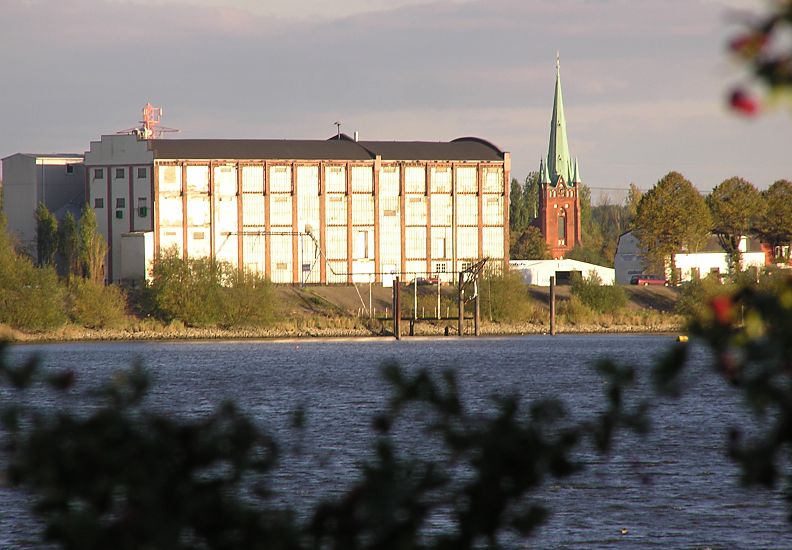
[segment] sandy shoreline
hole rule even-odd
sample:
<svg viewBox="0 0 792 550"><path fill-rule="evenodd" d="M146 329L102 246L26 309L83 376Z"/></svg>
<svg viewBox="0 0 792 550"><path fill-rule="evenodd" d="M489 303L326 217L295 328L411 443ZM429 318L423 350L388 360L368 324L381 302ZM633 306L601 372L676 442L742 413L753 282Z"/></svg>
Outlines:
<svg viewBox="0 0 792 550"><path fill-rule="evenodd" d="M312 327L290 328L277 327L249 329L232 329L180 327L165 326L158 329L89 329L68 325L52 331L27 333L6 327L0 327L0 339L20 343L70 342L85 341L142 341L241 340L286 340L326 338L330 339L347 338L394 338L388 329L379 327ZM650 325L593 324L563 325L558 326L558 334L602 334L679 333L685 329L678 323L661 323ZM481 336L500 336L549 334L549 326L545 324L523 323L514 324L482 323ZM415 337L445 337L445 325L418 323L415 328ZM409 339L409 324L405 322L402 333L403 339ZM473 325L465 326L465 337L473 337ZM457 338L455 323L447 337Z"/></svg>

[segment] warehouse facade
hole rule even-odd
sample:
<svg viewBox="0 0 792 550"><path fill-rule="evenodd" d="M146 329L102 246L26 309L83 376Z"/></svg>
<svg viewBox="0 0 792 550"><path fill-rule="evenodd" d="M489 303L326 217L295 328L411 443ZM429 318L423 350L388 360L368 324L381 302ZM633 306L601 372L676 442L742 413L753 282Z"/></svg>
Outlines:
<svg viewBox="0 0 792 550"><path fill-rule="evenodd" d="M110 248L105 276L111 281L146 278L153 258L170 248L185 258L213 257L242 269L257 272L278 283L389 283L396 274L408 279L434 275L445 281L454 280L455 274L486 256L494 268L508 264L508 191L510 155L479 138L462 138L448 142L408 142L356 141L342 135L329 140L212 140L147 139L134 135L104 136L85 153L86 193Z"/></svg>

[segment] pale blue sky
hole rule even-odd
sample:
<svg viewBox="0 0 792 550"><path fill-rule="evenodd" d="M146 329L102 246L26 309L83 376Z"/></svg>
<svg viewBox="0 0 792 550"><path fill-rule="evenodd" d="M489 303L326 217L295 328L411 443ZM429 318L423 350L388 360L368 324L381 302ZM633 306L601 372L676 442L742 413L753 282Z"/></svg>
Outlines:
<svg viewBox="0 0 792 550"><path fill-rule="evenodd" d="M334 133L337 119L348 133L358 130L363 139L444 140L471 134L487 139L512 153L514 175L523 178L546 153L557 49L560 53L571 153L578 156L583 181L592 187L627 187L631 181L646 189L671 169L680 171L704 192L733 174L746 177L762 189L780 177L792 178L792 115L783 109L751 121L729 114L723 99L730 84L744 79L744 73L727 56L724 43L735 31L735 9L763 9L762 0L270 0L0 0L0 158L16 152L83 152L91 139L135 125L146 100L164 108L163 124L180 129L183 138L326 138Z"/></svg>

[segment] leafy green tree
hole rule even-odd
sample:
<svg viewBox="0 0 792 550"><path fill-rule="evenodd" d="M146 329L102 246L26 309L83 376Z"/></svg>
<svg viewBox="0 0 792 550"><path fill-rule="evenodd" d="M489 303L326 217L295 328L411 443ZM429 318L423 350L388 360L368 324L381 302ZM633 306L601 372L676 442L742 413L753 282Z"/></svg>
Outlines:
<svg viewBox="0 0 792 550"><path fill-rule="evenodd" d="M764 202L758 190L749 182L739 177L731 177L714 188L706 200L712 216L713 232L717 237L720 244L729 257L729 262L732 272L739 271L741 267L741 253L739 249L740 238L749 236L755 229L764 209Z"/></svg>
<svg viewBox="0 0 792 550"><path fill-rule="evenodd" d="M83 276L94 282L100 282L104 280L104 268L108 250L108 246L104 238L99 232L95 212L87 202L83 207L78 225L79 247L79 259Z"/></svg>
<svg viewBox="0 0 792 550"><path fill-rule="evenodd" d="M531 224L537 216L538 204L538 180L539 176L537 172L530 172L522 185L516 178L512 178L510 192L510 231L517 235L521 235Z"/></svg>
<svg viewBox="0 0 792 550"><path fill-rule="evenodd" d="M648 268L664 271L669 258L673 266L675 254L682 250L697 251L707 240L711 226L711 216L704 199L690 181L677 172L671 172L666 175L650 190L641 199L635 221L635 233L646 256Z"/></svg>
<svg viewBox="0 0 792 550"><path fill-rule="evenodd" d="M54 266L58 247L58 223L55 217L43 203L40 202L35 212L36 230L37 250L38 266Z"/></svg>
<svg viewBox="0 0 792 550"><path fill-rule="evenodd" d="M758 231L763 240L772 246L775 251L785 246L792 248L792 183L788 180L778 180L762 193L765 203L765 211L758 224ZM779 259L789 261L789 255L785 258Z"/></svg>
<svg viewBox="0 0 792 550"><path fill-rule="evenodd" d="M68 212L60 225L59 234L59 250L60 254L63 259L63 271L69 283L73 276L80 276L80 239L78 231L78 225L72 213Z"/></svg>
<svg viewBox="0 0 792 550"><path fill-rule="evenodd" d="M521 234L517 235L512 234L511 238L513 239L510 249L510 257L513 259L549 259L550 255L546 241L538 227L530 226L524 230Z"/></svg>

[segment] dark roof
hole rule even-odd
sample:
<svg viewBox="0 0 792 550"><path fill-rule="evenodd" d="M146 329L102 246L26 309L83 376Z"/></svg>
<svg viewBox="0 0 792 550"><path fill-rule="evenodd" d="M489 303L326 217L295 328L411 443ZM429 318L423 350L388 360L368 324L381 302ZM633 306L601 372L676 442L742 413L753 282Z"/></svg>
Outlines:
<svg viewBox="0 0 792 550"><path fill-rule="evenodd" d="M313 160L372 160L372 156L368 151L353 141L339 140L250 140L225 139L151 139L149 147L157 159L243 159L247 160L262 159Z"/></svg>
<svg viewBox="0 0 792 550"><path fill-rule="evenodd" d="M333 138L326 140L245 140L223 139L157 139L148 141L156 159L243 159L247 160L264 159L307 160L372 160L379 154L383 160L432 160L449 161L460 160L503 161L504 153L487 141L477 138L460 138L451 142L430 142L364 141L356 142L343 135L341 139Z"/></svg>
<svg viewBox="0 0 792 550"><path fill-rule="evenodd" d="M460 138L450 142L434 142L412 141L408 142L386 141L364 141L358 142L374 154L379 154L383 160L446 160L450 161L461 160L502 161L504 157L503 152L490 143L478 138Z"/></svg>

